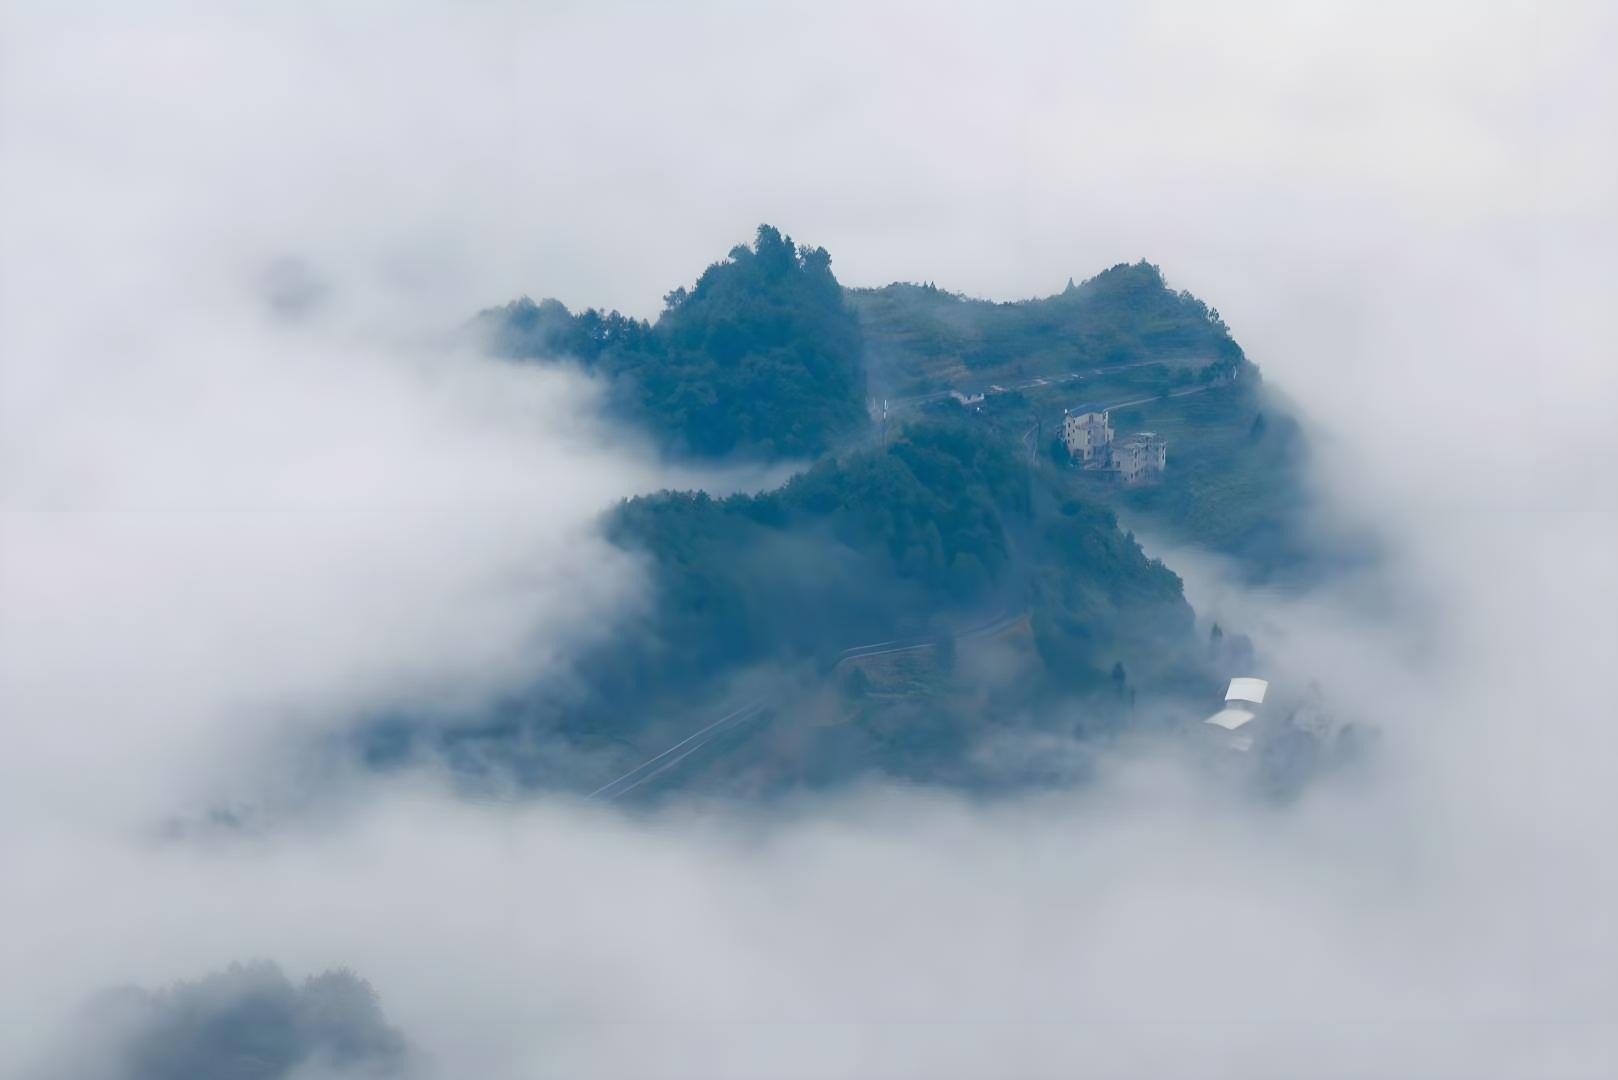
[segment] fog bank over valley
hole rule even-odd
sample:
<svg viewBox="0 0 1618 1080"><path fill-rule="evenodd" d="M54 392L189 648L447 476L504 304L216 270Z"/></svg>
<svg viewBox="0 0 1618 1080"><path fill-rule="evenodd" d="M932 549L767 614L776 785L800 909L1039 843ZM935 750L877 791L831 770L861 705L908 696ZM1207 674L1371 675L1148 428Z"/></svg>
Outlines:
<svg viewBox="0 0 1618 1080"><path fill-rule="evenodd" d="M977 10L673 11L422 5L236 15L184 3L141 15L97 4L8 10L0 75L0 831L0 1073L46 1080L185 1077L916 1076L1593 1077L1618 1069L1618 736L1607 669L1618 650L1618 399L1603 304L1618 283L1615 20L1600 6L1418 8L1396 21L1348 5ZM1203 737L1228 677L1318 698L1353 737L1243 757ZM1120 430L1167 433L1162 482L1128 488L1057 446L1065 407L1102 402Z"/></svg>

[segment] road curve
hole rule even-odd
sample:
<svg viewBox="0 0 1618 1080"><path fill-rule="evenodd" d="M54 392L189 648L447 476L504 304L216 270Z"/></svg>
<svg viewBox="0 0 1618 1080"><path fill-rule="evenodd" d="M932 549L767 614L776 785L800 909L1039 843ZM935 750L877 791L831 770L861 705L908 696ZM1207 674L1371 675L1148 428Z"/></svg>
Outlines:
<svg viewBox="0 0 1618 1080"><path fill-rule="evenodd" d="M720 736L745 724L764 711L773 699L765 697L754 700L719 718L590 793L586 800L611 802L672 769ZM850 647L838 654L837 661L918 650L937 644L938 635L923 637L891 640ZM954 634L957 639L973 639L991 636L1023 616L1021 611L1002 614Z"/></svg>

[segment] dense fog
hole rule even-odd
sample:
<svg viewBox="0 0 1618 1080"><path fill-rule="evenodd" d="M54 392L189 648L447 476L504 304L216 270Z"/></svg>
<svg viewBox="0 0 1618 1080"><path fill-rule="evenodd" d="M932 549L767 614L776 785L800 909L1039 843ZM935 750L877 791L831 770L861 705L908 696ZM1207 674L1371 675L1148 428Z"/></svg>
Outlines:
<svg viewBox="0 0 1618 1080"><path fill-rule="evenodd" d="M143 1077L97 993L115 986L146 1047L182 1034L182 1004L213 993L278 1016L280 1075L561 1076L1607 1076L1618 1064L1617 740L1606 667L1618 650L1618 395L1607 336L1618 244L1617 23L1603 7L1421 6L1396 18L1357 6L758 10L367 4L248 15L204 5L11 6L0 61L0 835L0 1073ZM1297 403L1319 448L1315 478L1344 522L1372 522L1387 544L1382 562L1308 592L1246 589L1217 559L1142 536L1182 577L1198 615L1248 632L1266 669L1318 680L1338 708L1378 731L1374 753L1283 803L1254 799L1169 740L1110 746L1091 780L988 801L942 787L869 785L757 807L677 801L645 815L553 795L473 802L433 767L379 774L315 749L389 709L477 707L611 635L643 605L643 566L601 536L598 515L629 495L671 486L754 491L791 467L678 465L600 411L602 386L571 366L510 366L475 354L454 331L478 309L523 293L654 314L660 294L768 218L829 249L845 285L915 279L998 299L1047 294L1121 260L1147 257L1220 309L1267 382ZM340 1002L306 1023L300 996L336 986ZM334 1014L383 1050L348 1055Z"/></svg>

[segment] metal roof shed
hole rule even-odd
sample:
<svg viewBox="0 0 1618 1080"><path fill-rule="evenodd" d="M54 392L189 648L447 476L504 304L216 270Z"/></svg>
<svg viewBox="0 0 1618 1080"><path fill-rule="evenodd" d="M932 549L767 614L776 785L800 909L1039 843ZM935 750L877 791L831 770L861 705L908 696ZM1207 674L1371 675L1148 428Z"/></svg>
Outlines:
<svg viewBox="0 0 1618 1080"><path fill-rule="evenodd" d="M1225 698L1227 703L1234 701L1247 703L1255 706L1263 704L1269 684L1266 680L1252 677L1237 677L1231 679Z"/></svg>
<svg viewBox="0 0 1618 1080"><path fill-rule="evenodd" d="M1204 723L1214 725L1229 731L1233 731L1245 725L1255 719L1255 714L1245 709L1231 707L1227 707L1204 721Z"/></svg>

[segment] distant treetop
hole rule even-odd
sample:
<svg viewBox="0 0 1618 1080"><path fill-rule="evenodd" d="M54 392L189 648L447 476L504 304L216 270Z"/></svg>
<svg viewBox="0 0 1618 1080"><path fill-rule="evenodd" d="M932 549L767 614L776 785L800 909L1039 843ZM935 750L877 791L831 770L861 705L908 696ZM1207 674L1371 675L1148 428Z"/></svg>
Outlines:
<svg viewBox="0 0 1618 1080"><path fill-rule="evenodd" d="M646 424L671 449L699 455L805 456L814 454L866 423L861 339L857 322L830 267L830 255L822 248L797 245L773 226L760 225L753 246L739 245L723 260L709 266L690 289L679 287L665 295L665 307L655 324L592 308L574 316L560 302L522 300L479 316L494 351L517 359L573 357L610 380L619 411Z"/></svg>

